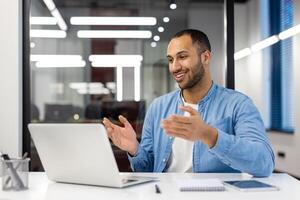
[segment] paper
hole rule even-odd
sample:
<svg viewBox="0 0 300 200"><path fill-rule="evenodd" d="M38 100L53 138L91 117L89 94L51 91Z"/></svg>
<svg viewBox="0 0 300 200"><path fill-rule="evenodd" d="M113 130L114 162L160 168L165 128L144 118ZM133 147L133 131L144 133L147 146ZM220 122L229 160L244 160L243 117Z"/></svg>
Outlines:
<svg viewBox="0 0 300 200"><path fill-rule="evenodd" d="M224 191L225 189L225 188L221 180L217 179L184 179L180 180L177 180L178 188L179 186L180 191Z"/></svg>

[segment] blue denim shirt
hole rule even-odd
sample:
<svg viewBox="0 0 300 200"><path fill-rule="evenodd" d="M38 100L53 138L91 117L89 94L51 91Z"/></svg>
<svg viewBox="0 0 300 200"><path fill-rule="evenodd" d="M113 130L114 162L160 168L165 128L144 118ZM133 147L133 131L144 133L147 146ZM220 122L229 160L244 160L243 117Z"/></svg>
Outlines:
<svg viewBox="0 0 300 200"><path fill-rule="evenodd" d="M266 136L264 124L257 109L249 97L236 91L224 88L215 84L213 84L208 93L198 104L198 111L203 120L211 126L216 128L218 132L218 136L217 141L214 147L210 148L205 144L200 141L194 142L193 153L193 172L209 172L222 173L245 172L259 177L268 176L272 173L275 164L273 151ZM168 136L160 126L161 120L168 117L172 114L184 114L178 107L183 104L180 94L180 89L155 99L150 106L146 115L143 128L142 137L137 153L134 157L128 156L133 171L140 172L162 172L166 170L168 161L170 157L172 149L173 138Z"/></svg>

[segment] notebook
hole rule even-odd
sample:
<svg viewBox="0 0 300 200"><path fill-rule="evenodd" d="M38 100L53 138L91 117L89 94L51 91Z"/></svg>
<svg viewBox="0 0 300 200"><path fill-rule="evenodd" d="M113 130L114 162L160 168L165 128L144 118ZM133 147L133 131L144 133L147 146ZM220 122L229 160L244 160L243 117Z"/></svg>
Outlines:
<svg viewBox="0 0 300 200"><path fill-rule="evenodd" d="M220 179L184 179L182 180L178 180L177 183L180 190L181 191L225 191L225 187Z"/></svg>

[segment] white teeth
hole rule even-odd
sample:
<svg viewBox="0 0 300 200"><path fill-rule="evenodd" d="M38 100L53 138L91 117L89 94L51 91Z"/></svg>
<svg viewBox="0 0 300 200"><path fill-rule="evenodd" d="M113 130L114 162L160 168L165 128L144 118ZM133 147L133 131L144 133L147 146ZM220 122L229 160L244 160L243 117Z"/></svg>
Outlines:
<svg viewBox="0 0 300 200"><path fill-rule="evenodd" d="M180 77L184 76L185 73L179 73L181 74L176 74L176 78L182 78Z"/></svg>

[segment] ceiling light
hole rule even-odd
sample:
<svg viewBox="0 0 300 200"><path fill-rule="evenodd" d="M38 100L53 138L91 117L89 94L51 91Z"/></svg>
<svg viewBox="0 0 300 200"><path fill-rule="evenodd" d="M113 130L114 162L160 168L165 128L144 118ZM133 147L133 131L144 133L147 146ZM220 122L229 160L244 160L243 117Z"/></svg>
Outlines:
<svg viewBox="0 0 300 200"><path fill-rule="evenodd" d="M234 54L234 60L238 60L251 54L251 52L250 48L246 48L244 49L243 49L235 53Z"/></svg>
<svg viewBox="0 0 300 200"><path fill-rule="evenodd" d="M86 62L82 60L80 61L64 61L66 62L58 61L50 61L52 62L46 61L48 62L40 61L36 62L36 67L41 68L57 68L74 67L85 67L86 63Z"/></svg>
<svg viewBox="0 0 300 200"><path fill-rule="evenodd" d="M106 86L108 89L115 90L116 88L116 83L114 82L106 82Z"/></svg>
<svg viewBox="0 0 300 200"><path fill-rule="evenodd" d="M55 25L57 24L57 20L53 17L30 17L30 24L33 25Z"/></svg>
<svg viewBox="0 0 300 200"><path fill-rule="evenodd" d="M48 62L57 61L57 62L80 61L82 60L82 56L80 55L63 55L45 54L33 54L31 55L30 56L30 61L35 62L41 61L44 62Z"/></svg>
<svg viewBox="0 0 300 200"><path fill-rule="evenodd" d="M255 52L256 51L263 49L276 43L280 40L279 39L277 35L273 35L275 36L270 37L259 42L251 46L251 51Z"/></svg>
<svg viewBox="0 0 300 200"><path fill-rule="evenodd" d="M50 12L56 8L55 4L54 4L53 0L43 0L45 4L49 10Z"/></svg>
<svg viewBox="0 0 300 200"><path fill-rule="evenodd" d="M108 61L115 60L119 60L127 62L133 61L137 61L141 62L143 60L143 56L141 55L90 55L89 57L89 61L93 62L96 61L103 61L107 60Z"/></svg>
<svg viewBox="0 0 300 200"><path fill-rule="evenodd" d="M89 89L94 88L103 88L103 83L99 82L88 82L90 83L86 82L73 82L69 84L69 87L73 89L80 89L91 88Z"/></svg>
<svg viewBox="0 0 300 200"><path fill-rule="evenodd" d="M153 37L154 41L159 41L160 39L161 38L157 35L156 35Z"/></svg>
<svg viewBox="0 0 300 200"><path fill-rule="evenodd" d="M283 40L292 36L297 35L295 34L300 33L300 24L297 25L284 31L280 33L279 34L279 39Z"/></svg>
<svg viewBox="0 0 300 200"><path fill-rule="evenodd" d="M30 45L31 48L34 48L36 46L34 42L31 42Z"/></svg>
<svg viewBox="0 0 300 200"><path fill-rule="evenodd" d="M59 11L57 9L53 9L55 10L51 11L52 16L57 20L57 23L61 30L67 30L67 26Z"/></svg>
<svg viewBox="0 0 300 200"><path fill-rule="evenodd" d="M66 32L62 30L47 30L35 29L31 29L30 32L30 37L43 38L65 38L66 36Z"/></svg>
<svg viewBox="0 0 300 200"><path fill-rule="evenodd" d="M164 32L164 28L161 26L159 27L158 28L159 33L160 32Z"/></svg>
<svg viewBox="0 0 300 200"><path fill-rule="evenodd" d="M96 31L90 30L81 30L77 32L77 36L80 38L151 38L152 36L152 32L150 31L134 30L136 31L122 30L100 30Z"/></svg>
<svg viewBox="0 0 300 200"><path fill-rule="evenodd" d="M111 93L109 91L109 89L105 88L93 88L91 89L85 88L81 89L79 89L76 91L80 94L107 94Z"/></svg>
<svg viewBox="0 0 300 200"><path fill-rule="evenodd" d="M170 9L172 9L173 10L177 8L177 4L175 3L171 3L170 5Z"/></svg>
<svg viewBox="0 0 300 200"><path fill-rule="evenodd" d="M170 21L169 17L164 17L163 20L163 22L168 23Z"/></svg>
<svg viewBox="0 0 300 200"><path fill-rule="evenodd" d="M155 42L151 42L151 47L156 47L157 45L157 43Z"/></svg>
<svg viewBox="0 0 300 200"><path fill-rule="evenodd" d="M140 55L91 55L90 57L89 55L89 60L92 62L92 66L95 67L133 67L140 66L143 59L144 58Z"/></svg>
<svg viewBox="0 0 300 200"><path fill-rule="evenodd" d="M158 20L154 17L71 17L70 22L73 25L151 25L156 25L157 21Z"/></svg>

